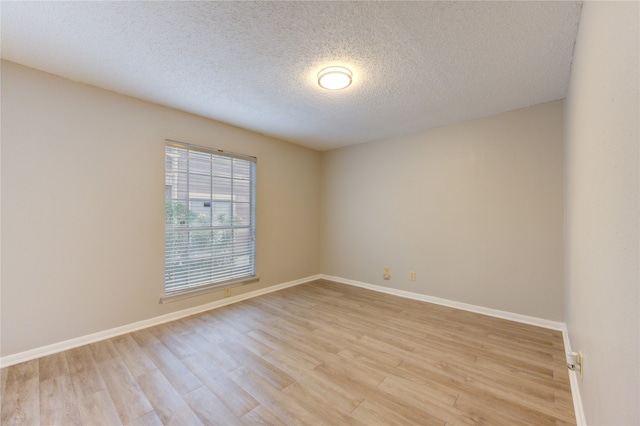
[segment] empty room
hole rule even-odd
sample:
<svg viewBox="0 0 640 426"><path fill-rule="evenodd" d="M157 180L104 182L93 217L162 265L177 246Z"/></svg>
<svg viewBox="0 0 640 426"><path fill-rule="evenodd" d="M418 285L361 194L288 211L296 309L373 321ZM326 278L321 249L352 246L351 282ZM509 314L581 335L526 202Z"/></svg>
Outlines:
<svg viewBox="0 0 640 426"><path fill-rule="evenodd" d="M577 1L419 1L39 2L1 1L0 218L0 420L3 425L473 425L640 425L640 2Z"/></svg>

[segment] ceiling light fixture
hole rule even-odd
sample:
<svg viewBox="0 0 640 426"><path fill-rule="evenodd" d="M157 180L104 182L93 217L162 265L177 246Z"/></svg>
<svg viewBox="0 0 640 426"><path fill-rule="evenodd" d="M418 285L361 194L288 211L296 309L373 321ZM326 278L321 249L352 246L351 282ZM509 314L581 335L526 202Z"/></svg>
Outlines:
<svg viewBox="0 0 640 426"><path fill-rule="evenodd" d="M352 74L350 70L343 67L333 66L322 69L318 74L318 84L325 89L334 90L339 90L348 87L352 82Z"/></svg>

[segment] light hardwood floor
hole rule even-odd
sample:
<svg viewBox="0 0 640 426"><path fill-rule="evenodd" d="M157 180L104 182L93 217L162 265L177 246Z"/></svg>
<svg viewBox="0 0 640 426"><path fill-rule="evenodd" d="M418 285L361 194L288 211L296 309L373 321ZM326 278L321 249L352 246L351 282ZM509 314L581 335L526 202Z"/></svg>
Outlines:
<svg viewBox="0 0 640 426"><path fill-rule="evenodd" d="M104 425L170 424L181 425L215 424L362 425L411 424L421 425L500 424L576 424L560 332L517 323L445 307L396 297L327 281L316 281L183 319L16 365L1 370L1 425L21 424Z"/></svg>

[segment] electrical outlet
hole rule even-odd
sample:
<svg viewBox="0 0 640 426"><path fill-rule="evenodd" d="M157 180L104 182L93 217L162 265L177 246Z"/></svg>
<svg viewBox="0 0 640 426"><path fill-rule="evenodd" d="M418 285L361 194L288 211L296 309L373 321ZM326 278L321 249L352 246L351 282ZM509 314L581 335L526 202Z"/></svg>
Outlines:
<svg viewBox="0 0 640 426"><path fill-rule="evenodd" d="M385 266L383 276L384 280L389 280L391 278L390 273L390 268L387 266Z"/></svg>
<svg viewBox="0 0 640 426"><path fill-rule="evenodd" d="M224 297L228 297L231 296L231 290L230 288L226 288L224 291Z"/></svg>
<svg viewBox="0 0 640 426"><path fill-rule="evenodd" d="M409 280L411 281L415 281L416 279L416 275L415 271L410 271L409 274Z"/></svg>
<svg viewBox="0 0 640 426"><path fill-rule="evenodd" d="M567 362L567 367L570 369L568 370L577 371L580 373L580 377L582 378L584 373L584 365L583 356L582 352L569 352L566 354Z"/></svg>

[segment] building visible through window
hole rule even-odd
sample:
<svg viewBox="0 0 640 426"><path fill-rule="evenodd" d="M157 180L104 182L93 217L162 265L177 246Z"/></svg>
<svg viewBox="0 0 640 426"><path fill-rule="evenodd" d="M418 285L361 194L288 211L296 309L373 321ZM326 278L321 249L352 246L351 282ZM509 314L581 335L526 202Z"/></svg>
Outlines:
<svg viewBox="0 0 640 426"><path fill-rule="evenodd" d="M226 286L256 278L255 199L256 158L172 141L167 141L165 147L165 296L171 296L188 292Z"/></svg>

